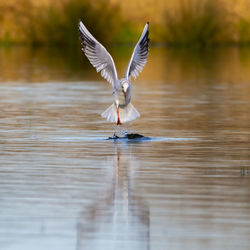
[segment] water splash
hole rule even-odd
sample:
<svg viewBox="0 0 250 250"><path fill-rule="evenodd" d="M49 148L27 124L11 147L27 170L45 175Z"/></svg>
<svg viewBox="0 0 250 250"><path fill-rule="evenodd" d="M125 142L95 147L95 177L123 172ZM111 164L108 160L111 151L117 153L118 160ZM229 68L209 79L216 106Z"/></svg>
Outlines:
<svg viewBox="0 0 250 250"><path fill-rule="evenodd" d="M114 127L114 133L113 137L116 138L114 137L121 138L126 137L127 134L129 134L133 133L131 129L130 129L128 125L122 125L124 126L116 125Z"/></svg>

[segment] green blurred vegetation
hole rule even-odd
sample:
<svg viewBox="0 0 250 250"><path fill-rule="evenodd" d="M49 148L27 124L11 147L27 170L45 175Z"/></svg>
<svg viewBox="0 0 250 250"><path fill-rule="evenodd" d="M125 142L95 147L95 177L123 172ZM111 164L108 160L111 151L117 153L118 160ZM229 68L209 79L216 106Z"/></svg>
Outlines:
<svg viewBox="0 0 250 250"><path fill-rule="evenodd" d="M78 21L80 18L98 40L104 43L127 43L136 42L146 21L150 21L151 27L151 41L157 43L164 43L186 47L207 47L217 45L233 44L246 45L250 44L250 29L249 0L241 0L237 2L230 0L170 0L167 2L163 0L129 0L125 3L117 0L98 0L94 1L86 0L42 0L38 1L34 0L11 0L0 2L0 43L5 45L16 44L45 45L74 46L78 43Z"/></svg>
<svg viewBox="0 0 250 250"><path fill-rule="evenodd" d="M211 46L216 44L232 42L231 35L230 26L230 22L227 17L228 17L226 10L223 7L218 0L207 0L203 1L199 0L189 1L183 1L178 2L180 3L174 11L166 10L166 41L171 44L186 46L199 47Z"/></svg>
<svg viewBox="0 0 250 250"><path fill-rule="evenodd" d="M100 38L105 40L105 42L112 41L117 34L119 27L119 22L120 16L119 9L115 6L106 5L104 1L99 2L98 6L93 6L87 1L70 0L65 2L56 8L52 5L40 12L30 17L31 21L28 25L27 29L30 40L33 44L45 44L70 45L74 45L78 36L78 22L80 18L85 23L87 27L91 27L91 32L93 32L98 40ZM110 28L112 30L111 34L105 26ZM35 26L29 25L35 23Z"/></svg>
<svg viewBox="0 0 250 250"><path fill-rule="evenodd" d="M14 44L49 45L62 45L71 46L78 43L78 21L82 20L85 25L89 28L96 38L105 43L112 42L121 42L124 37L127 41L138 34L132 30L131 25L123 20L119 6L115 4L107 4L107 1L103 0L99 0L98 4L85 0L66 0L59 2L49 2L46 5L36 6L32 0L21 0L17 6L6 3L4 7L6 11L7 21L5 21L5 28L3 32L1 32L0 37L2 44ZM2 13L2 19L0 16L0 22L4 20L4 15Z"/></svg>
<svg viewBox="0 0 250 250"><path fill-rule="evenodd" d="M250 20L242 18L240 18L238 23L239 39L239 43L242 45L248 45L250 42Z"/></svg>

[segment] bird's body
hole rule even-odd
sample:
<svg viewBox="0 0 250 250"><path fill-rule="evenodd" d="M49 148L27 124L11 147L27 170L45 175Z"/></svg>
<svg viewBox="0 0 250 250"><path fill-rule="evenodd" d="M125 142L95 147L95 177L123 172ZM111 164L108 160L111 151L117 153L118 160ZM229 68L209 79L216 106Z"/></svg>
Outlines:
<svg viewBox="0 0 250 250"><path fill-rule="evenodd" d="M124 78L122 78L113 90L114 103L121 108L122 108L126 107L129 103L131 99L131 85L129 81ZM126 86L128 86L126 92L123 91L123 87L121 87L125 85Z"/></svg>
<svg viewBox="0 0 250 250"><path fill-rule="evenodd" d="M112 84L113 90L112 94L113 96L113 104L107 109L102 113L102 117L106 118L109 122L114 122L118 125L137 119L140 115L138 111L134 107L131 103L131 82L130 84L131 74L135 79L142 70L147 61L149 40L148 35L148 22L145 26L141 36L137 44L134 49L132 56L125 73L124 78L118 80L118 78L114 62L112 58L105 48L94 38L86 28L80 20L79 26L82 49L92 65L96 68L97 72L101 71L101 75L109 82Z"/></svg>

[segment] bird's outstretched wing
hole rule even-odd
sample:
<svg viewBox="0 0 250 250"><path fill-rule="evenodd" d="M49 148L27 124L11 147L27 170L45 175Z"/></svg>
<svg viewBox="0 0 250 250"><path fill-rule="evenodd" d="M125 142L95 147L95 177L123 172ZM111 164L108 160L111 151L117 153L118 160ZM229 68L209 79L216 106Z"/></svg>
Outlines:
<svg viewBox="0 0 250 250"><path fill-rule="evenodd" d="M114 86L114 85L118 78L117 73L114 62L111 56L107 51L102 44L101 44L94 38L81 21L79 21L79 27L82 49L88 59L92 65L96 68L97 72L101 71L101 75L109 82Z"/></svg>
<svg viewBox="0 0 250 250"><path fill-rule="evenodd" d="M148 38L149 33L149 29L148 31L149 26L149 22L148 21L144 28L140 38L135 47L131 58L125 73L125 78L129 79L131 76L131 74L135 80L136 78L142 70L144 66L146 63L148 55L149 37Z"/></svg>

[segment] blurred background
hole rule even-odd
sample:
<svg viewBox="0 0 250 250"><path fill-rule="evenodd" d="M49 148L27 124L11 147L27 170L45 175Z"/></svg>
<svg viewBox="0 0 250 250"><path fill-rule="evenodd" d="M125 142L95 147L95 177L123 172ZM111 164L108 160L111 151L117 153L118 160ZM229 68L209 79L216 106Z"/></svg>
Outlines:
<svg viewBox="0 0 250 250"><path fill-rule="evenodd" d="M202 250L249 250L250 220L250 67L250 0L94 0L0 0L0 249L9 250L95 250L99 249ZM124 130L139 133L151 139L137 142L107 140L114 132L114 125L105 121L100 115L112 102L112 88L96 71L81 52L78 29L79 18L107 49L113 57L120 77L124 72L134 47L146 22L150 21L150 50L147 64L138 78L132 81L133 89L132 102L142 116L131 125L123 126Z"/></svg>
<svg viewBox="0 0 250 250"><path fill-rule="evenodd" d="M14 0L6 1L0 1L0 23L1 27L0 34L0 42L5 45L14 44L51 45L73 45L77 43L77 23L80 18L86 25L96 36L96 37L104 42L123 43L135 42L141 30L141 26L148 20L151 24L151 41L154 43L163 43L175 45L196 46L206 46L214 44L236 44L241 45L250 43L250 17L249 12L250 2L246 0L235 1L231 0L171 0L167 1L159 0L138 0L134 1L104 0L92 1L84 0L80 1L74 0L64 0L60 1L44 0L22 0L18 1Z"/></svg>
<svg viewBox="0 0 250 250"><path fill-rule="evenodd" d="M150 59L142 78L160 80L161 76L180 79L180 70L184 70L186 74L200 75L209 71L205 77L214 77L221 81L236 81L242 78L249 79L248 69L250 52L249 48L250 40L250 1L246 0L235 1L231 0L171 0L167 1L159 0L132 1L106 0L89 1L67 0L58 1L44 0L23 0L17 1L12 0L8 1L0 1L0 77L2 81L22 80L35 81L80 79L84 76L102 78L95 75L93 68L81 53L78 29L78 22L80 18L94 36L107 47L109 51L115 59L119 73L122 75L130 57L132 48L138 39L146 21L150 21L150 36L151 44ZM172 62L177 63L173 71ZM216 70L211 73L210 66Z"/></svg>

